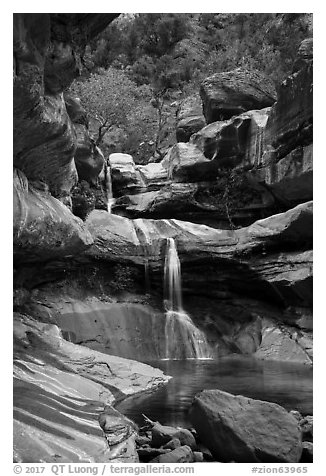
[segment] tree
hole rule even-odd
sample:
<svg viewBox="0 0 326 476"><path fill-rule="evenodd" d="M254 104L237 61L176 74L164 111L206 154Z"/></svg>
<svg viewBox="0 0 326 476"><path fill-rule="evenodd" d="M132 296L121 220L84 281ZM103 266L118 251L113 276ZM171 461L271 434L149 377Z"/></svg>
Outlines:
<svg viewBox="0 0 326 476"><path fill-rule="evenodd" d="M113 137L119 129L119 149L132 155L142 163L154 153L156 146L159 142L158 136L162 123L162 109L158 114L151 101L154 93L151 87L147 85L138 86L127 76L126 72L111 67L106 70L100 70L96 73L92 73L86 78L81 79L73 84L70 91L74 96L78 96L88 115L94 118L98 125L94 139L96 145L103 145L105 151L104 136L109 133Z"/></svg>
<svg viewBox="0 0 326 476"><path fill-rule="evenodd" d="M123 72L113 68L108 68L97 73L93 73L86 79L74 83L71 88L71 92L75 95L79 97L88 114L97 120L99 124L97 137L95 140L97 146L101 143L105 134L114 126L120 126L125 127L128 123L128 117L132 109L137 103L134 93L135 85Z"/></svg>

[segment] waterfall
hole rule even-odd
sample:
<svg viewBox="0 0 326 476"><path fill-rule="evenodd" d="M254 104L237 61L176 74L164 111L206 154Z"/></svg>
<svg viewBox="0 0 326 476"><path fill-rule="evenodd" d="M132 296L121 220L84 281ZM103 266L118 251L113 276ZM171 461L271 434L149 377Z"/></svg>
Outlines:
<svg viewBox="0 0 326 476"><path fill-rule="evenodd" d="M166 297L165 302L165 306L167 311L171 311L182 312L181 278L181 269L180 262L177 251L174 239L169 237L167 240L167 247L165 260L164 273L164 292Z"/></svg>
<svg viewBox="0 0 326 476"><path fill-rule="evenodd" d="M106 181L107 201L107 210L110 215L112 212L112 206L114 205L115 201L114 197L113 199L112 182L111 171L111 167L107 165L106 168Z"/></svg>
<svg viewBox="0 0 326 476"><path fill-rule="evenodd" d="M183 359L194 358L198 359L211 358L210 350L204 333L195 326L190 316L183 310L182 303L181 272L181 268L176 246L173 238L168 238L166 252L164 270L164 302L166 311L165 318L165 359Z"/></svg>

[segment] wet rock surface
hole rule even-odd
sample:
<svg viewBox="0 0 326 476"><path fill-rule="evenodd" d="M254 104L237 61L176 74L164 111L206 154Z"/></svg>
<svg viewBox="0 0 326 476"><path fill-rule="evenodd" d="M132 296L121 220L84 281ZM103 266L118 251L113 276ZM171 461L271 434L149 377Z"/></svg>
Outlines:
<svg viewBox="0 0 326 476"><path fill-rule="evenodd" d="M166 379L161 371L153 369L147 365L103 354L68 342L62 338L60 330L56 325L42 323L30 317L16 313L14 319L14 440L14 457L16 462L57 462L59 457L61 462L102 462L106 461L137 462L134 425L110 406L116 398L164 383ZM66 413L61 413L64 407Z"/></svg>

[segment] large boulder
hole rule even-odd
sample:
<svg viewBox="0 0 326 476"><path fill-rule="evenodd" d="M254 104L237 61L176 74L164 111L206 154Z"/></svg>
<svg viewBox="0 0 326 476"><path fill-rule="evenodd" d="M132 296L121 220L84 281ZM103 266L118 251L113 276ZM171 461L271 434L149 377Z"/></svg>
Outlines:
<svg viewBox="0 0 326 476"><path fill-rule="evenodd" d="M249 115L244 114L225 121L218 121L208 125L190 138L190 143L196 145L204 154L206 158L214 159L219 167L232 167L240 163L245 153L247 140L247 135L251 120Z"/></svg>
<svg viewBox="0 0 326 476"><path fill-rule="evenodd" d="M141 188L143 184L140 175L139 171L137 171L132 155L121 153L111 153L108 160L108 165L110 166L113 189L114 195L126 193L128 191L133 190Z"/></svg>
<svg viewBox="0 0 326 476"><path fill-rule="evenodd" d="M177 182L194 182L202 180L209 176L214 177L214 172L212 169L214 165L211 160L207 159L201 150L196 147L196 145L192 144L179 142L172 147L161 162L163 167L168 171L168 177Z"/></svg>
<svg viewBox="0 0 326 476"><path fill-rule="evenodd" d="M235 396L219 390L206 390L195 396L190 412L190 419L196 430L201 440L208 448L218 461L228 462L232 461L246 463L262 462L271 463L294 463L299 462L302 450L301 435L297 420L283 408L276 404L247 398L239 395Z"/></svg>
<svg viewBox="0 0 326 476"><path fill-rule="evenodd" d="M240 68L227 72L217 73L205 79L202 83L200 89L200 93L203 103L203 109L205 118L207 123L229 119L234 115L238 115L249 110L260 109L270 106L275 102L276 96L274 85L270 78L257 71L249 71Z"/></svg>
<svg viewBox="0 0 326 476"><path fill-rule="evenodd" d="M206 123L202 110L202 105L200 97L198 94L185 98L180 104L178 108L177 114L176 135L177 142L188 142L191 135L204 127Z"/></svg>
<svg viewBox="0 0 326 476"><path fill-rule="evenodd" d="M261 160L267 146L265 138L265 129L271 108L265 108L260 110L251 110L239 115L235 116L228 120L213 122L206 126L198 132L192 135L190 139L190 143L195 144L204 154L208 158L214 157L219 163L220 166L225 166L232 167L236 165L240 165L247 168L257 166L261 163Z"/></svg>
<svg viewBox="0 0 326 476"><path fill-rule="evenodd" d="M43 182L35 182L33 187L21 171L14 171L14 202L13 206L14 226L14 258L19 261L41 261L66 257L82 252L93 243L93 239L81 220L73 215L69 209L60 201L52 196Z"/></svg>

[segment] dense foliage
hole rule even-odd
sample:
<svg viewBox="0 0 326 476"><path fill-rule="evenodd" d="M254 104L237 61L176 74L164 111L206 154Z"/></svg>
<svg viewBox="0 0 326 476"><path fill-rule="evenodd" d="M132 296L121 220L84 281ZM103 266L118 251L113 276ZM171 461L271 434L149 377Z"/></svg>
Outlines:
<svg viewBox="0 0 326 476"><path fill-rule="evenodd" d="M152 13L144 14L124 15L112 23L91 46L88 52L88 58L93 65L106 68L110 65L120 68L126 68L131 78L139 84L143 83L166 87L182 87L183 83L206 76L213 72L224 71L240 66L257 69L267 73L278 83L290 72L299 44L306 37L311 35L311 17L307 14L284 14L252 13L230 14L213 13L191 14L167 14Z"/></svg>
<svg viewBox="0 0 326 476"><path fill-rule="evenodd" d="M80 98L82 103L91 119L90 124L96 143L104 148L109 147L109 152L126 151L137 156L140 144L149 146L145 152L154 154L159 125L157 108L153 99L153 91L148 85L137 86L124 71L109 66L106 70L102 68L83 77L72 85L71 92L76 96ZM118 151L115 147L115 137L119 144Z"/></svg>
<svg viewBox="0 0 326 476"><path fill-rule="evenodd" d="M267 14L263 13L227 14L216 13L188 14L169 14L149 13L145 14L123 14L110 24L106 30L88 46L83 58L85 69L84 75L73 87L73 92L80 97L87 110L97 120L96 142L101 143L105 137L107 151L103 143L105 153L124 151L132 154L137 162L146 162L155 154L154 161L162 156L162 150L169 145L169 140L164 141L174 127L174 110L169 109L170 104L199 89L200 82L212 73L230 70L239 66L249 69L257 69L269 75L277 85L290 73L300 42L311 34L311 14Z"/></svg>

